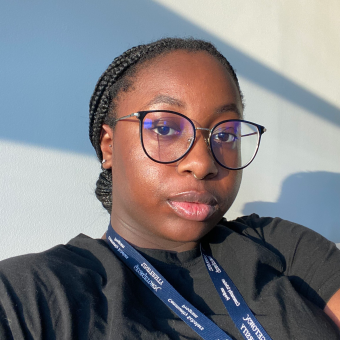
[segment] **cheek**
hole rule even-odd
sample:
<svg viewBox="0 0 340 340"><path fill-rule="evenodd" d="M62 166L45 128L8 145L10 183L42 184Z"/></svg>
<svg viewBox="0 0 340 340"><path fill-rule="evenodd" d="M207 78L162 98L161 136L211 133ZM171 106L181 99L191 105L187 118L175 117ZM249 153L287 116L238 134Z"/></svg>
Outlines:
<svg viewBox="0 0 340 340"><path fill-rule="evenodd" d="M164 169L162 169L162 165L154 162L146 156L140 142L139 132L135 129L132 131L126 131L126 128L123 134L123 129L118 129L114 137L113 148L112 170L113 174L112 178L113 184L113 195L116 194L120 196L119 198L124 200L130 204L139 203L143 202L144 204L148 203L151 205L158 195L161 188L161 176L164 176Z"/></svg>

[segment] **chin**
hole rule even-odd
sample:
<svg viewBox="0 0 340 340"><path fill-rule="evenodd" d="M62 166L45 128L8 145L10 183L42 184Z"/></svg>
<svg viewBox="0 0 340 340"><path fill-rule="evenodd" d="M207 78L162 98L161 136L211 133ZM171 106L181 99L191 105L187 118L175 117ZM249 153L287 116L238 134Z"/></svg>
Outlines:
<svg viewBox="0 0 340 340"><path fill-rule="evenodd" d="M166 235L164 235L167 239L176 242L197 242L201 239L214 228L217 223L220 219L218 221L208 222L181 221L181 223L176 223L172 226L167 229Z"/></svg>

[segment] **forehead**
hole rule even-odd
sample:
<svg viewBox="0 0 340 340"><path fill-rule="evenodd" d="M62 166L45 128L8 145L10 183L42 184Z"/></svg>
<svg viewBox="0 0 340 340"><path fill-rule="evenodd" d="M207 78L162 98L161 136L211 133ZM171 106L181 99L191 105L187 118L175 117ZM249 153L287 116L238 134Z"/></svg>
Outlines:
<svg viewBox="0 0 340 340"><path fill-rule="evenodd" d="M153 102L153 98L166 97L174 98L174 105L170 102L166 103L170 106L182 106L181 109L187 109L200 110L210 108L214 110L221 106L234 103L238 110L242 115L242 105L240 95L234 80L224 65L217 59L205 51L191 52L179 50L167 53L145 62L137 68L134 78L132 79L133 83L131 90L123 94L119 100L118 105L128 102L131 112L151 109L150 102L154 104L161 104Z"/></svg>
<svg viewBox="0 0 340 340"><path fill-rule="evenodd" d="M180 73L181 75L187 78L188 82L202 78L207 76L206 71L208 69L211 77L227 79L230 81L234 82L226 68L218 59L207 52L203 51L193 51L177 50L163 54L145 62L137 69L136 80L139 81L153 77L165 76L170 77L170 76L179 78Z"/></svg>

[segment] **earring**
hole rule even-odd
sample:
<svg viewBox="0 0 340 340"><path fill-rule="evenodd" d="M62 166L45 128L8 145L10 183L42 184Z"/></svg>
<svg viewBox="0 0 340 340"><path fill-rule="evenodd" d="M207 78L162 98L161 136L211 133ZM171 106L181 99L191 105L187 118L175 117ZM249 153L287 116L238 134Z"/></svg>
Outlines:
<svg viewBox="0 0 340 340"><path fill-rule="evenodd" d="M101 163L103 164L106 163L107 160L103 159Z"/></svg>
<svg viewBox="0 0 340 340"><path fill-rule="evenodd" d="M109 145L109 147L112 147L112 145Z"/></svg>

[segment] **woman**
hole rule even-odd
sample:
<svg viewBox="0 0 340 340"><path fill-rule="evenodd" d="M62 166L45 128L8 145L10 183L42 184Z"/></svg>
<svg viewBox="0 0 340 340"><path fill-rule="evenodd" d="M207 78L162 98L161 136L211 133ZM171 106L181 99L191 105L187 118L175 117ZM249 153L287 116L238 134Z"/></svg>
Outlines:
<svg viewBox="0 0 340 340"><path fill-rule="evenodd" d="M3 261L0 266L1 280L0 339L271 339L340 339L340 252L334 245L310 230L280 219L260 218L255 214L228 223L223 217L236 197L242 177L242 169L250 163L256 154L264 127L243 120L242 96L236 75L229 63L211 44L199 40L164 39L154 43L133 48L114 60L99 80L90 103L90 139L102 164L102 172L97 183L96 195L111 215L109 227L102 240L94 240L83 235L43 253L23 256Z"/></svg>

